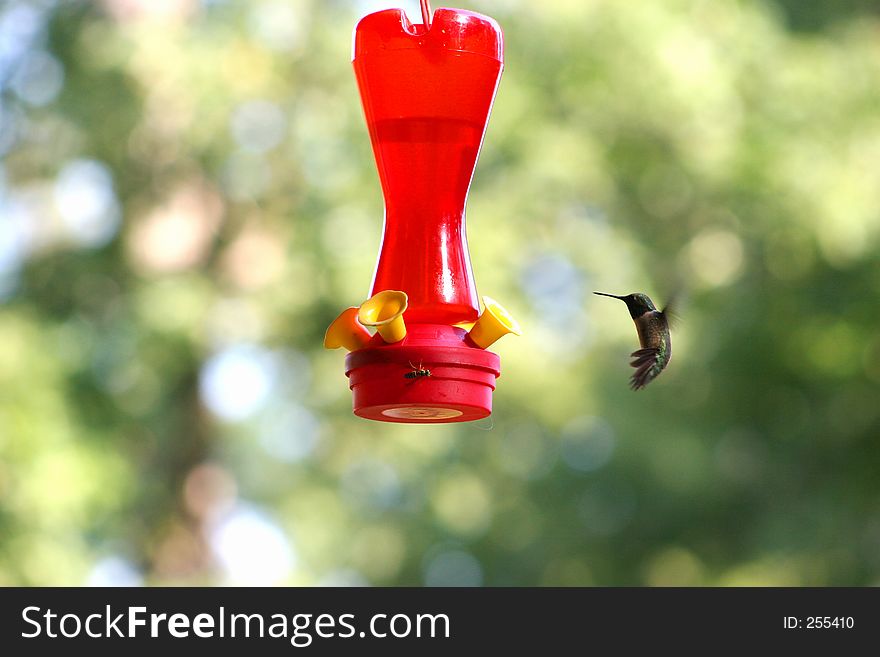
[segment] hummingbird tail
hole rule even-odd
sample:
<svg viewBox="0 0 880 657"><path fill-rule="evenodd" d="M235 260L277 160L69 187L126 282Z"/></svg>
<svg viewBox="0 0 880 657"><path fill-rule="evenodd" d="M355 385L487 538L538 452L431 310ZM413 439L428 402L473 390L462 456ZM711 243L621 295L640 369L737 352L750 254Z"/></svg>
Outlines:
<svg viewBox="0 0 880 657"><path fill-rule="evenodd" d="M631 377L630 383L632 390L638 390L645 387L649 383L659 374L662 369L659 364L658 359L660 352L659 348L644 348L636 351L631 354L632 362L629 364L637 370Z"/></svg>

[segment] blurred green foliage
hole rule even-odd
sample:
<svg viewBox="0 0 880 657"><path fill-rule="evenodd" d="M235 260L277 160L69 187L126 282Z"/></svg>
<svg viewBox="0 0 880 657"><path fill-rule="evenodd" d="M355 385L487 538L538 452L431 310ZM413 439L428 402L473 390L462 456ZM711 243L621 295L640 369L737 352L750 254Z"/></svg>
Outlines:
<svg viewBox="0 0 880 657"><path fill-rule="evenodd" d="M506 66L468 203L469 242L478 286L513 311L526 335L498 343L503 367L492 422L424 427L373 423L352 417L341 353L321 350L322 332L338 311L366 296L381 234L382 201L349 57L351 31L359 15L395 4L333 0L104 0L100 2L7 0L0 16L0 584L185 583L588 585L880 585L880 25L872 3L667 0L653 2L473 0L466 8L492 15L506 31ZM635 332L623 305L590 293L646 291L660 303L679 279L690 290L668 371L638 395L626 389Z"/></svg>

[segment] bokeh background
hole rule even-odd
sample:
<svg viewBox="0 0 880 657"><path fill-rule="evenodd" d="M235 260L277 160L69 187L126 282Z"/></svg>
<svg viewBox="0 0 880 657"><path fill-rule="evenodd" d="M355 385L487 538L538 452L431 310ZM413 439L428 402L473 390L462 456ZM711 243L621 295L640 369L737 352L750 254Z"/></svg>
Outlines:
<svg viewBox="0 0 880 657"><path fill-rule="evenodd" d="M506 32L506 65L468 205L469 240L478 287L508 306L526 333L497 343L503 366L493 419L467 425L411 426L374 423L352 417L342 354L321 349L323 331L341 308L360 303L367 294L381 234L382 200L350 61L351 28L367 12L401 5L417 20L418 2L389 0L5 0L0 6L0 585L146 584L445 585L875 585L880 583L880 20L876 2L723 0L587 1L472 0L461 4L497 18ZM623 304L590 293L646 291L661 302L681 280L689 293L669 370L640 394L626 388L635 333Z"/></svg>

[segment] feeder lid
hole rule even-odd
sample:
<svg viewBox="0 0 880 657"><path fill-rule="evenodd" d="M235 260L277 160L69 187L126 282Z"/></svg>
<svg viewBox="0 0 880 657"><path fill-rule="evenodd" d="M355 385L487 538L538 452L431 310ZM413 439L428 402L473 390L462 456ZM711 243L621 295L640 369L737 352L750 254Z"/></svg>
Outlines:
<svg viewBox="0 0 880 657"><path fill-rule="evenodd" d="M431 47L445 50L480 54L503 62L503 45L501 28L492 18L477 13L459 9L439 8L434 12L430 29L425 31L425 25L411 23L403 9L389 9L369 14L362 19L355 28L353 48L353 59L375 51L413 49L421 47Z"/></svg>
<svg viewBox="0 0 880 657"><path fill-rule="evenodd" d="M353 407L356 415L377 421L415 423L437 423L471 421L486 417L491 413L493 392L500 373L500 359L495 353L469 345L464 329L447 325L413 324L409 329L405 338L397 343L387 344L376 335L365 348L347 354L346 370L353 396Z"/></svg>

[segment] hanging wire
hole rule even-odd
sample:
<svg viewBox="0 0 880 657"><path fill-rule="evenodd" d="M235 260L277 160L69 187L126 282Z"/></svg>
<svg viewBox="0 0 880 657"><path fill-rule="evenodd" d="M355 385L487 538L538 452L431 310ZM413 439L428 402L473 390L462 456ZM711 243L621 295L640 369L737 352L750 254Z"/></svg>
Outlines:
<svg viewBox="0 0 880 657"><path fill-rule="evenodd" d="M425 26L426 31L430 29L430 25L432 13L432 10L430 6L429 0L420 0L421 11L423 22Z"/></svg>

